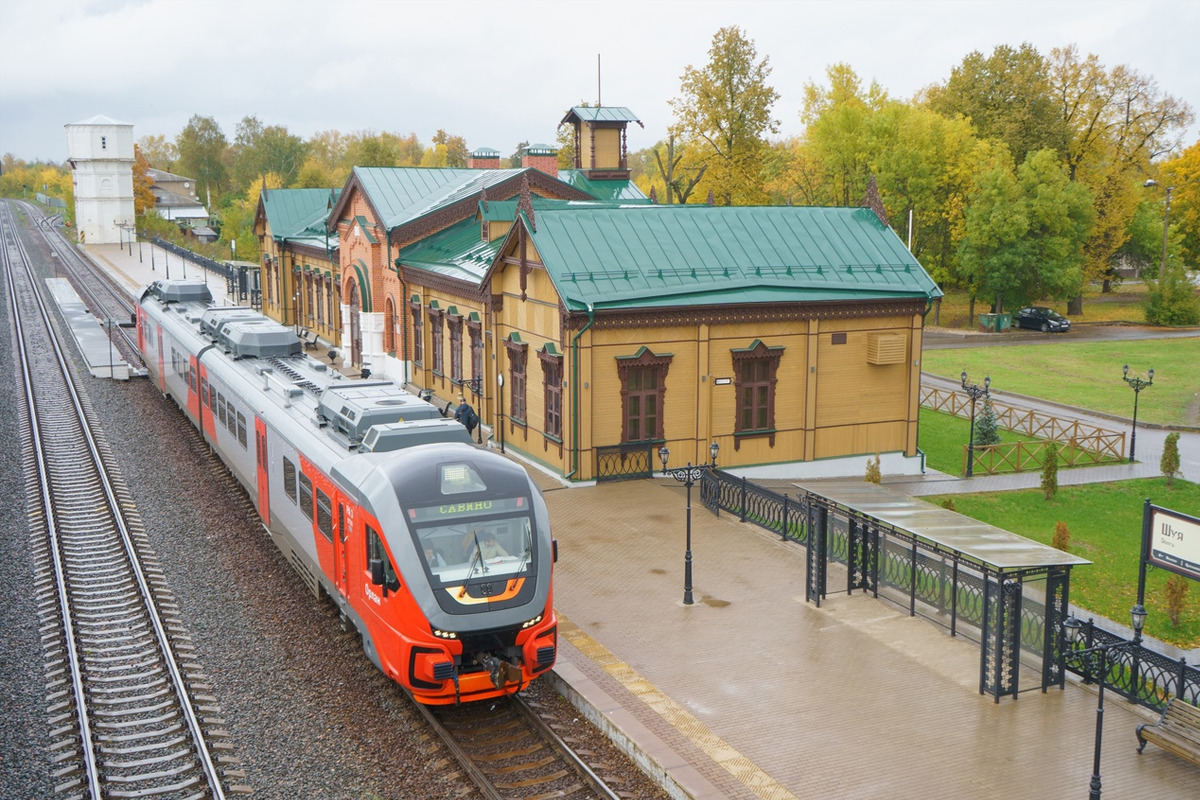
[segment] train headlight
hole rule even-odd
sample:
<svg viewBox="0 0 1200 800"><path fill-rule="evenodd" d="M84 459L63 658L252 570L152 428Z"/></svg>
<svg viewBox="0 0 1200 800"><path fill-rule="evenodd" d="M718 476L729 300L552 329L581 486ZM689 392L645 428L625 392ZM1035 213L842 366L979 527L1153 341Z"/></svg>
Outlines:
<svg viewBox="0 0 1200 800"><path fill-rule="evenodd" d="M543 619L543 615L539 614L534 618L522 624L522 629L527 629L538 624Z"/></svg>
<svg viewBox="0 0 1200 800"><path fill-rule="evenodd" d="M448 639L458 639L458 634L454 632L440 630L438 629L433 629L433 635L439 638Z"/></svg>

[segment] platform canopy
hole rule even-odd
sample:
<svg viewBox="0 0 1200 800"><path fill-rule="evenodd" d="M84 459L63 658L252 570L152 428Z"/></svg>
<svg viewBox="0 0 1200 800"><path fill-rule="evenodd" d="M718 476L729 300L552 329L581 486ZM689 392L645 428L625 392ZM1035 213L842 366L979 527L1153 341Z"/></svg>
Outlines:
<svg viewBox="0 0 1200 800"><path fill-rule="evenodd" d="M883 486L865 481L827 482L820 481L798 486L807 491L936 545L938 549L956 552L999 573L1022 572L1044 568L1086 565L1092 562L995 526L984 523L926 501L903 494Z"/></svg>

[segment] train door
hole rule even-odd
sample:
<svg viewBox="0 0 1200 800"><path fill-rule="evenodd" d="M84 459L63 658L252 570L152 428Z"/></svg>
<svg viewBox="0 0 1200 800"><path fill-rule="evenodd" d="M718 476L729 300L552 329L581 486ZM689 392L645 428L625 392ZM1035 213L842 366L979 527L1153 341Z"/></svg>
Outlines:
<svg viewBox="0 0 1200 800"><path fill-rule="evenodd" d="M352 280L350 285L349 310L351 352L350 365L362 366L362 337L360 313L360 290L357 282Z"/></svg>
<svg viewBox="0 0 1200 800"><path fill-rule="evenodd" d="M155 330L156 334L157 350L156 356L158 371L158 379L160 391L166 393L166 376L164 360L162 334L162 328L157 326Z"/></svg>
<svg viewBox="0 0 1200 800"><path fill-rule="evenodd" d="M269 527L270 521L268 464L267 431L265 423L260 417L256 416L255 421L256 455L256 468L257 506L262 519Z"/></svg>
<svg viewBox="0 0 1200 800"><path fill-rule="evenodd" d="M348 577L348 546L347 541L349 537L348 525L349 523L346 506L340 496L337 502L337 511L334 523L334 580L338 590L344 598L349 596Z"/></svg>
<svg viewBox="0 0 1200 800"><path fill-rule="evenodd" d="M197 357L189 355L189 367L187 377L188 389L188 393L186 401L186 407L188 412L198 424L200 417L199 372L199 362Z"/></svg>

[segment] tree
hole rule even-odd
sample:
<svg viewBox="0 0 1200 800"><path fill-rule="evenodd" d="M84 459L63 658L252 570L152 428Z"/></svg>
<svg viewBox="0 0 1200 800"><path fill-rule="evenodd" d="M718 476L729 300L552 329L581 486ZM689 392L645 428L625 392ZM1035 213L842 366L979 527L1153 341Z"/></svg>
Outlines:
<svg viewBox="0 0 1200 800"><path fill-rule="evenodd" d="M1160 470L1166 478L1167 487L1172 487L1175 476L1180 474L1181 461L1178 444L1181 435L1177 432L1172 432L1166 438L1160 464Z"/></svg>
<svg viewBox="0 0 1200 800"><path fill-rule="evenodd" d="M1058 447L1053 444L1048 444L1041 474L1041 481L1040 485L1046 501L1052 500L1058 490L1058 480L1057 476L1058 466Z"/></svg>
<svg viewBox="0 0 1200 800"><path fill-rule="evenodd" d="M465 139L460 136L451 136L442 129L438 129L432 140L434 146L443 148L444 154L445 166L455 168L467 168L469 153Z"/></svg>
<svg viewBox="0 0 1200 800"><path fill-rule="evenodd" d="M175 161L180 157L174 142L169 141L162 135L149 135L138 139L137 146L143 154L150 167L164 171L171 172Z"/></svg>
<svg viewBox="0 0 1200 800"><path fill-rule="evenodd" d="M1171 217L1179 231L1180 256L1185 264L1200 265L1200 139L1184 151L1179 157L1161 164L1159 183L1165 186L1173 186L1171 209ZM1161 244L1161 213L1159 219L1159 240Z"/></svg>
<svg viewBox="0 0 1200 800"><path fill-rule="evenodd" d="M1043 298L1066 298L1077 293L1082 283L1083 244L1092 223L1090 199L1084 187L1070 183L1055 153L1046 149L1030 155L1013 176L1010 168L1000 163L976 178L977 194L964 216L964 235L958 250L963 272L982 297L991 298L995 313Z"/></svg>
<svg viewBox="0 0 1200 800"><path fill-rule="evenodd" d="M1095 55L1081 57L1075 45L1051 50L1048 76L1066 134L1062 155L1070 181L1086 185L1094 198L1096 222L1085 245L1084 277L1088 281L1101 281L1110 270L1113 256L1125 242L1125 233L1138 205L1138 177L1148 172L1151 161L1179 148L1182 134L1192 122L1193 112L1187 104L1162 92L1154 81L1123 65L1107 70ZM1077 314L1082 312L1081 295L1074 296L1068 312Z"/></svg>
<svg viewBox="0 0 1200 800"><path fill-rule="evenodd" d="M808 181L815 190L812 200L814 204L848 206L858 202L865 192L871 173L870 121L889 101L886 92L874 81L865 91L858 76L848 64L838 63L826 69L828 88L809 82L804 86L804 100L801 119L805 126L804 141L810 164L816 167L817 174Z"/></svg>
<svg viewBox="0 0 1200 800"><path fill-rule="evenodd" d="M180 173L196 180L198 196L206 203L212 192L220 193L227 181L228 172L226 162L228 155L228 143L217 122L211 117L193 115L175 141L179 156L177 167Z"/></svg>
<svg viewBox="0 0 1200 800"><path fill-rule="evenodd" d="M697 148L687 146L681 143L677 146L675 133L670 133L664 147L661 142L652 147L654 160L658 170L658 178L665 191L664 204L686 204L697 184L702 180L708 166L698 159ZM652 178L649 185L655 185Z"/></svg>
<svg viewBox="0 0 1200 800"><path fill-rule="evenodd" d="M132 171L135 218L141 219L147 210L154 208L157 200L151 189L154 182L147 173L149 164L139 146L135 144L134 151L134 163Z"/></svg>
<svg viewBox="0 0 1200 800"><path fill-rule="evenodd" d="M351 165L362 167L393 167L398 165L400 157L398 142L395 136L389 137L365 133L352 139L347 147L346 157Z"/></svg>
<svg viewBox="0 0 1200 800"><path fill-rule="evenodd" d="M706 183L725 205L762 201L762 166L766 133L778 133L778 121L771 118L771 108L778 98L777 91L766 83L771 71L768 57L759 61L754 43L736 26L722 28L714 35L709 52L710 62L702 69L687 66L681 79L681 96L670 101L677 118L676 129L685 139L704 143L703 163L707 166Z"/></svg>
<svg viewBox="0 0 1200 800"><path fill-rule="evenodd" d="M258 181L267 173L276 173L288 187L294 183L305 158L306 145L300 138L288 133L284 126L264 126L255 116L247 116L238 125L234 144L231 149L233 164L232 172L235 190L241 191Z"/></svg>
<svg viewBox="0 0 1200 800"><path fill-rule="evenodd" d="M995 47L989 57L974 50L955 68L946 84L929 90L928 101L932 109L947 117L961 116L969 120L979 137L999 140L1006 146L1016 163L1022 163L1029 153L1044 149L1062 151L1065 138L1064 122L1057 110L1056 99L1051 90L1046 59L1031 45L1025 42L1018 48L1002 45Z"/></svg>
<svg viewBox="0 0 1200 800"><path fill-rule="evenodd" d="M984 396L982 408L975 425L975 445L993 445L1000 443L999 427L996 413L989 396Z"/></svg>

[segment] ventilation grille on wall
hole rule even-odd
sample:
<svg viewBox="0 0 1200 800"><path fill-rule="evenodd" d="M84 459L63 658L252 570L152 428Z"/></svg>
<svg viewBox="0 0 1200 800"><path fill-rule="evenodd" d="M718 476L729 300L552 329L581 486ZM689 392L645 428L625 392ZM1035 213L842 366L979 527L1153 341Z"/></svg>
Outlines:
<svg viewBox="0 0 1200 800"><path fill-rule="evenodd" d="M868 335L868 363L878 365L897 364L905 362L905 338L897 334L874 333Z"/></svg>

